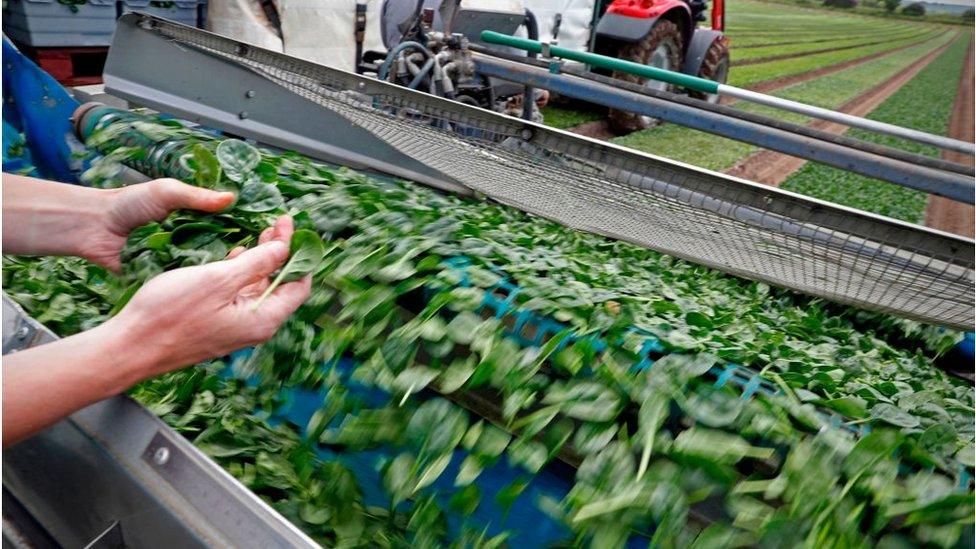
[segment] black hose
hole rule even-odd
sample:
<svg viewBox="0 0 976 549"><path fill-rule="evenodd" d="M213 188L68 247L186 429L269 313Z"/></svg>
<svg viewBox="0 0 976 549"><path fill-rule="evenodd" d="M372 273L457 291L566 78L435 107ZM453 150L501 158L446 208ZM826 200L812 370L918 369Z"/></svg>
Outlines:
<svg viewBox="0 0 976 549"><path fill-rule="evenodd" d="M539 35L538 22L533 12L529 9L525 9L525 16L523 24L525 25L529 40L539 40ZM526 85L524 88L524 92L522 118L531 121L532 119L532 109L534 101L534 87ZM534 59L537 57L536 52L527 52L527 57Z"/></svg>

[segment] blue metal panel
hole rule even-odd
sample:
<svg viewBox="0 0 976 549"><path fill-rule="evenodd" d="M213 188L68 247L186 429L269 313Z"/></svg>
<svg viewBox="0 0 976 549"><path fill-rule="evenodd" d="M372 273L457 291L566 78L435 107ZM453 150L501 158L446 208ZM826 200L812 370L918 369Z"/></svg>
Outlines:
<svg viewBox="0 0 976 549"><path fill-rule="evenodd" d="M78 183L77 175L83 168L82 161L72 157L73 143L78 144L74 137L70 119L78 104L60 84L17 50L8 40L3 39L3 79L4 119L24 132L31 155L40 175L63 182Z"/></svg>

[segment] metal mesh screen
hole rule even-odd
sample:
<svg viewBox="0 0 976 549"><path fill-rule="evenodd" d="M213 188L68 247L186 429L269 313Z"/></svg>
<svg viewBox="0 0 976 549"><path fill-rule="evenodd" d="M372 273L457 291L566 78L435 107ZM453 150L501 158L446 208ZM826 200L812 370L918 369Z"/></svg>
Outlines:
<svg viewBox="0 0 976 549"><path fill-rule="evenodd" d="M170 39L244 65L286 89L336 113L400 151L492 199L577 229L602 234L752 279L759 280L839 302L957 328L972 329L974 313L974 254L972 241L711 172L407 90L165 22L156 22L155 29Z"/></svg>

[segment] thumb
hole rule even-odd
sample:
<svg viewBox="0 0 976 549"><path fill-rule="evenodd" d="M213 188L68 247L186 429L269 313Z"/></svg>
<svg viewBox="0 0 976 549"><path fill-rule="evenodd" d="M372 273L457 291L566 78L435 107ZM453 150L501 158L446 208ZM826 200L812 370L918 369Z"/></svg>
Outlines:
<svg viewBox="0 0 976 549"><path fill-rule="evenodd" d="M184 209L189 209L208 212L215 212L223 209L232 204L235 199L235 193L216 191L186 184L174 179L162 179L157 181L161 189L162 200L167 210Z"/></svg>
<svg viewBox="0 0 976 549"><path fill-rule="evenodd" d="M288 245L278 240L274 240L245 251L235 257L213 264L221 269L231 282L232 290L236 292L244 287L267 278L276 270L284 264L288 257L289 251Z"/></svg>

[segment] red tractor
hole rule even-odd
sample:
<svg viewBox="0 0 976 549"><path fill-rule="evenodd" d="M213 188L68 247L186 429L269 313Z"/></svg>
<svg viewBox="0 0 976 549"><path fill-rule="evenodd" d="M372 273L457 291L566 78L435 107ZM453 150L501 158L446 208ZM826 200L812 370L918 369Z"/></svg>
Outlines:
<svg viewBox="0 0 976 549"><path fill-rule="evenodd" d="M613 0L603 5L604 9L595 27L594 52L660 68L698 76L723 83L727 80L730 65L729 40L724 34L724 0L712 0L711 14L711 28L701 27L699 23L706 21L705 13L708 8L706 0ZM644 117L624 111L610 110L609 121L614 132L627 133L645 128L650 121ZM670 85L655 81L643 82L641 78L629 74L613 73L615 78L631 82L640 83L657 90L668 90ZM693 96L712 102L717 101L717 96L692 92Z"/></svg>

